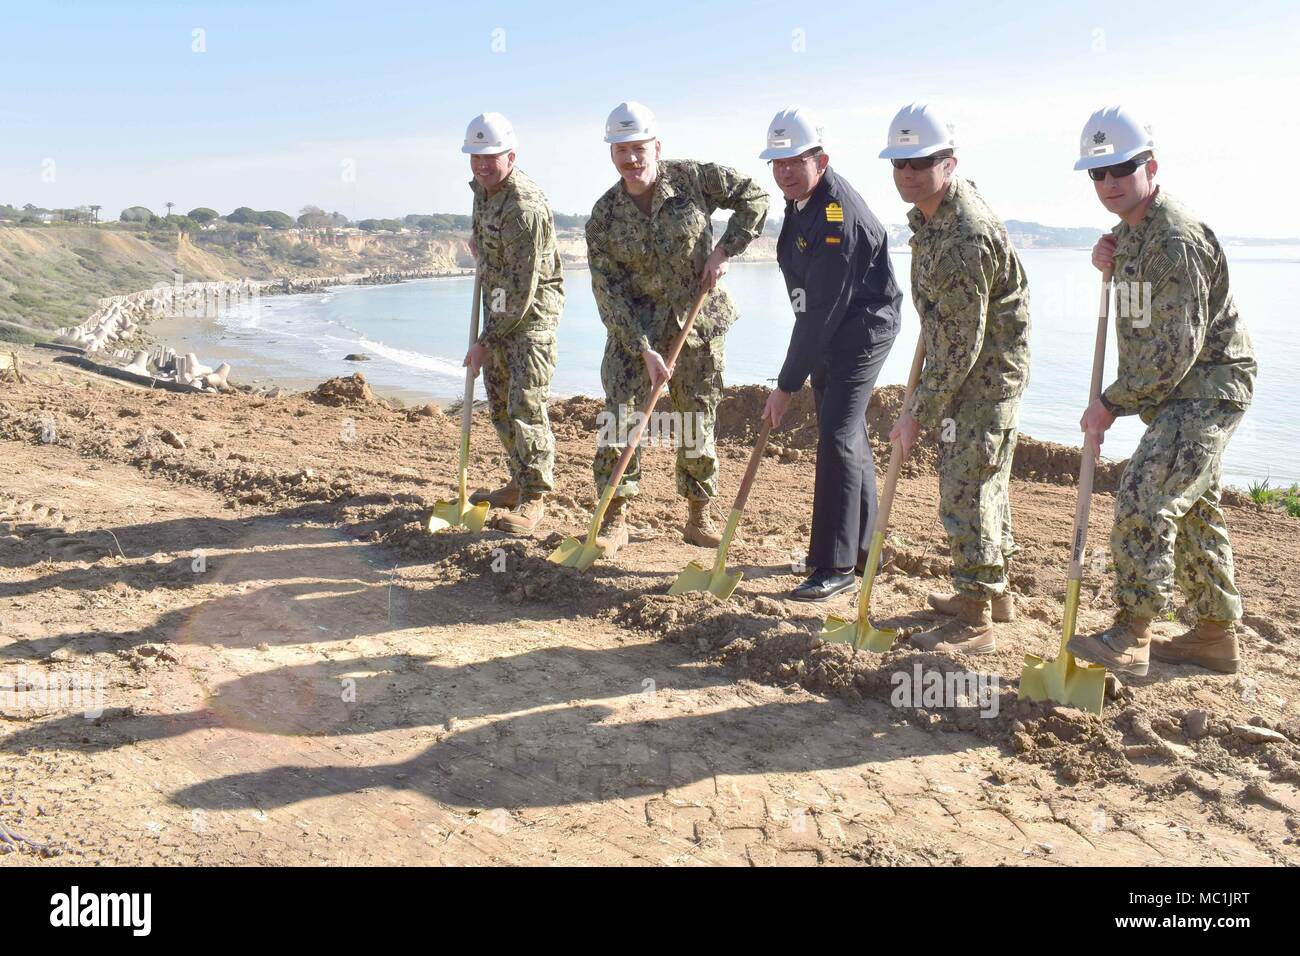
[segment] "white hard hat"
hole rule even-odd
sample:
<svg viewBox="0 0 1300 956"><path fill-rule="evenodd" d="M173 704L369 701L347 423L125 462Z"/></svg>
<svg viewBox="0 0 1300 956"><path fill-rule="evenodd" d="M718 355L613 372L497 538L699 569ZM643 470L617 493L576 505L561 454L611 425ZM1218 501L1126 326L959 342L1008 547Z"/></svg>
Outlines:
<svg viewBox="0 0 1300 956"><path fill-rule="evenodd" d="M462 153L479 155L490 155L503 153L516 149L517 141L512 124L504 115L492 111L476 116L467 127Z"/></svg>
<svg viewBox="0 0 1300 956"><path fill-rule="evenodd" d="M628 101L619 104L610 114L606 122L604 141L608 143L640 142L657 139L657 126L653 112L647 106L635 101Z"/></svg>
<svg viewBox="0 0 1300 956"><path fill-rule="evenodd" d="M1074 170L1087 170L1122 163L1141 153L1154 150L1155 145L1150 126L1142 124L1133 114L1120 106L1109 106L1096 111L1084 126L1080 141L1080 157L1074 165Z"/></svg>
<svg viewBox="0 0 1300 956"><path fill-rule="evenodd" d="M767 148L760 153L759 158L763 160L785 159L795 157L810 149L823 146L823 128L820 122L810 110L793 105L777 113L767 129Z"/></svg>
<svg viewBox="0 0 1300 956"><path fill-rule="evenodd" d="M911 103L901 109L891 122L888 135L888 146L879 154L882 159L907 158L922 158L944 149L956 149L954 127L927 104Z"/></svg>

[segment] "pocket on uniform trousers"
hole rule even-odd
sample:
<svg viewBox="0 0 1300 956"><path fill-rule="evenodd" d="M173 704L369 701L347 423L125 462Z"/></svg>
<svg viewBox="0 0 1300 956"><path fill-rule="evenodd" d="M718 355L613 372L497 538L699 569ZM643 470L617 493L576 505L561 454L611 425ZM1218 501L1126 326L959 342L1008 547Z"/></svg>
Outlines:
<svg viewBox="0 0 1300 956"><path fill-rule="evenodd" d="M981 463L986 475L990 476L997 473L1001 468L1003 451L1012 433L1012 429L993 427L987 428L980 433L980 439L982 448Z"/></svg>

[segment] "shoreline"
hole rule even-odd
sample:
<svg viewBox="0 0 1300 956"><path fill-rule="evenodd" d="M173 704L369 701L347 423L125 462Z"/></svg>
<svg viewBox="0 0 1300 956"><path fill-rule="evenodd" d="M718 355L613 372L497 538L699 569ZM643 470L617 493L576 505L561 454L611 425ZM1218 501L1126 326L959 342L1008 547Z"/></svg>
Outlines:
<svg viewBox="0 0 1300 956"><path fill-rule="evenodd" d="M368 361L345 361L341 353L321 358L325 367L317 371L306 371L311 361L280 360L275 353L276 338L261 335L255 344L246 341L239 328L220 322L221 309L208 310L203 295L228 289L236 294L253 286L254 305L260 295L276 298L291 295L308 295L347 286L394 285L416 280L472 278L474 270L407 270L399 272L287 277L279 281L231 280L149 289L99 300L111 308L129 302L143 307L135 315L137 327L115 344L129 357L119 358L111 348L89 356L110 365L130 361L129 352L141 350L155 353L167 346L179 356L192 353L209 366L230 363L230 385L239 391L256 393L279 389L290 392L311 392L326 380L362 373L374 394L404 408L432 405L442 411L461 400L463 387L449 388L441 384L434 390L387 382L367 371ZM182 306L167 313L153 312L148 306L157 304L160 292L180 290ZM551 406L574 398L603 400L602 395L585 391L551 395ZM1223 486L1245 492L1252 486L1249 475L1227 480ZM738 259L737 264L759 264L768 260ZM1052 438L1063 446L1078 448L1067 441ZM476 402L482 402L481 386Z"/></svg>

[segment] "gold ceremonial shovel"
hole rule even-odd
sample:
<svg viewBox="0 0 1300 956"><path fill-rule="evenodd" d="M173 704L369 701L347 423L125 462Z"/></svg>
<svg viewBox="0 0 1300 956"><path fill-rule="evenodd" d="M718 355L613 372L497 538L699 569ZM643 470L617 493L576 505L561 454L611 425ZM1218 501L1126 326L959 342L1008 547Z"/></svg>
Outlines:
<svg viewBox="0 0 1300 956"><path fill-rule="evenodd" d="M1035 701L1052 700L1097 714L1102 712L1105 688L1105 668L1099 665L1080 662L1066 649L1076 627L1097 446L1093 434L1086 434L1082 453L1079 486L1060 647L1056 659L1048 661L1031 654L1025 654L1018 695ZM1112 271L1103 272L1102 288L1090 391L1090 402L1100 396L1109 313Z"/></svg>
<svg viewBox="0 0 1300 956"><path fill-rule="evenodd" d="M474 532L481 532L490 507L486 501L476 505L469 504L467 493L467 475L474 388L474 376L472 370L467 367L462 414L462 424L459 454L458 499L450 501L441 500L435 503L426 523L426 529L430 533L453 527L465 527ZM470 347L478 339L482 279L476 270L470 330Z"/></svg>
<svg viewBox="0 0 1300 956"><path fill-rule="evenodd" d="M631 435L603 492L593 518L585 542L573 537L566 537L548 558L552 563L588 570L602 553L596 539L601 523L628 466L658 400L669 380L664 379L650 392L641 417ZM682 328L673 343L666 365L672 369L708 293L706 289L696 299Z"/></svg>

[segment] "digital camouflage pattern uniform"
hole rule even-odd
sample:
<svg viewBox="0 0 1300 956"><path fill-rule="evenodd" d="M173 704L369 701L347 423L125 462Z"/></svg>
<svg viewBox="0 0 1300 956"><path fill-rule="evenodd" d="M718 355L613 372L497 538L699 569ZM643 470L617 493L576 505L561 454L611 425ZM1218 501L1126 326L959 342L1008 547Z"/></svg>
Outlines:
<svg viewBox="0 0 1300 956"><path fill-rule="evenodd" d="M1012 535L1009 481L1017 434L1019 405L1029 377L1029 296L1026 276L1004 226L969 181L954 177L945 197L929 223L915 207L909 213L912 255L911 285L926 350L923 373L910 410L921 425L939 430L940 515L950 543L955 588L960 594L986 600L1006 590L1006 561L1016 549Z"/></svg>
<svg viewBox="0 0 1300 956"><path fill-rule="evenodd" d="M1115 600L1120 609L1138 617L1156 618L1165 610L1176 581L1199 619L1233 622L1242 616L1241 598L1234 584L1233 558L1224 517L1219 507L1222 453L1252 398L1257 367L1251 340L1231 298L1226 258L1212 230L1160 190L1138 226L1116 225L1114 272L1119 366L1116 380L1102 392L1102 403L1116 416L1138 414L1148 426L1124 472L1117 494L1111 544L1116 573Z"/></svg>
<svg viewBox="0 0 1300 956"><path fill-rule="evenodd" d="M515 167L496 193L490 195L474 180L470 184L474 194L472 231L481 271L484 324L479 340L489 351L482 370L491 419L507 455L511 476L525 496L545 493L553 488L554 442L546 407L551 379L556 363L556 334L564 299L560 257L556 246L553 216L545 194L522 171Z"/></svg>
<svg viewBox="0 0 1300 956"><path fill-rule="evenodd" d="M601 370L607 416L631 421L651 389L641 353L652 348L666 358L697 294L700 276L714 247L711 215L718 207L734 210L720 243L731 257L738 256L762 231L769 197L753 180L725 166L684 160L660 160L649 216L641 211L619 181L597 200L585 230L594 297L608 334ZM710 291L681 352L668 388L673 409L696 423L682 432L695 440L678 444L675 486L680 496L705 502L718 494L718 464L714 441L714 417L722 389L725 333L739 316L729 293L720 285ZM603 441L597 451L593 469L597 487L603 490L625 446ZM617 495L630 498L638 494L639 455L635 453Z"/></svg>

